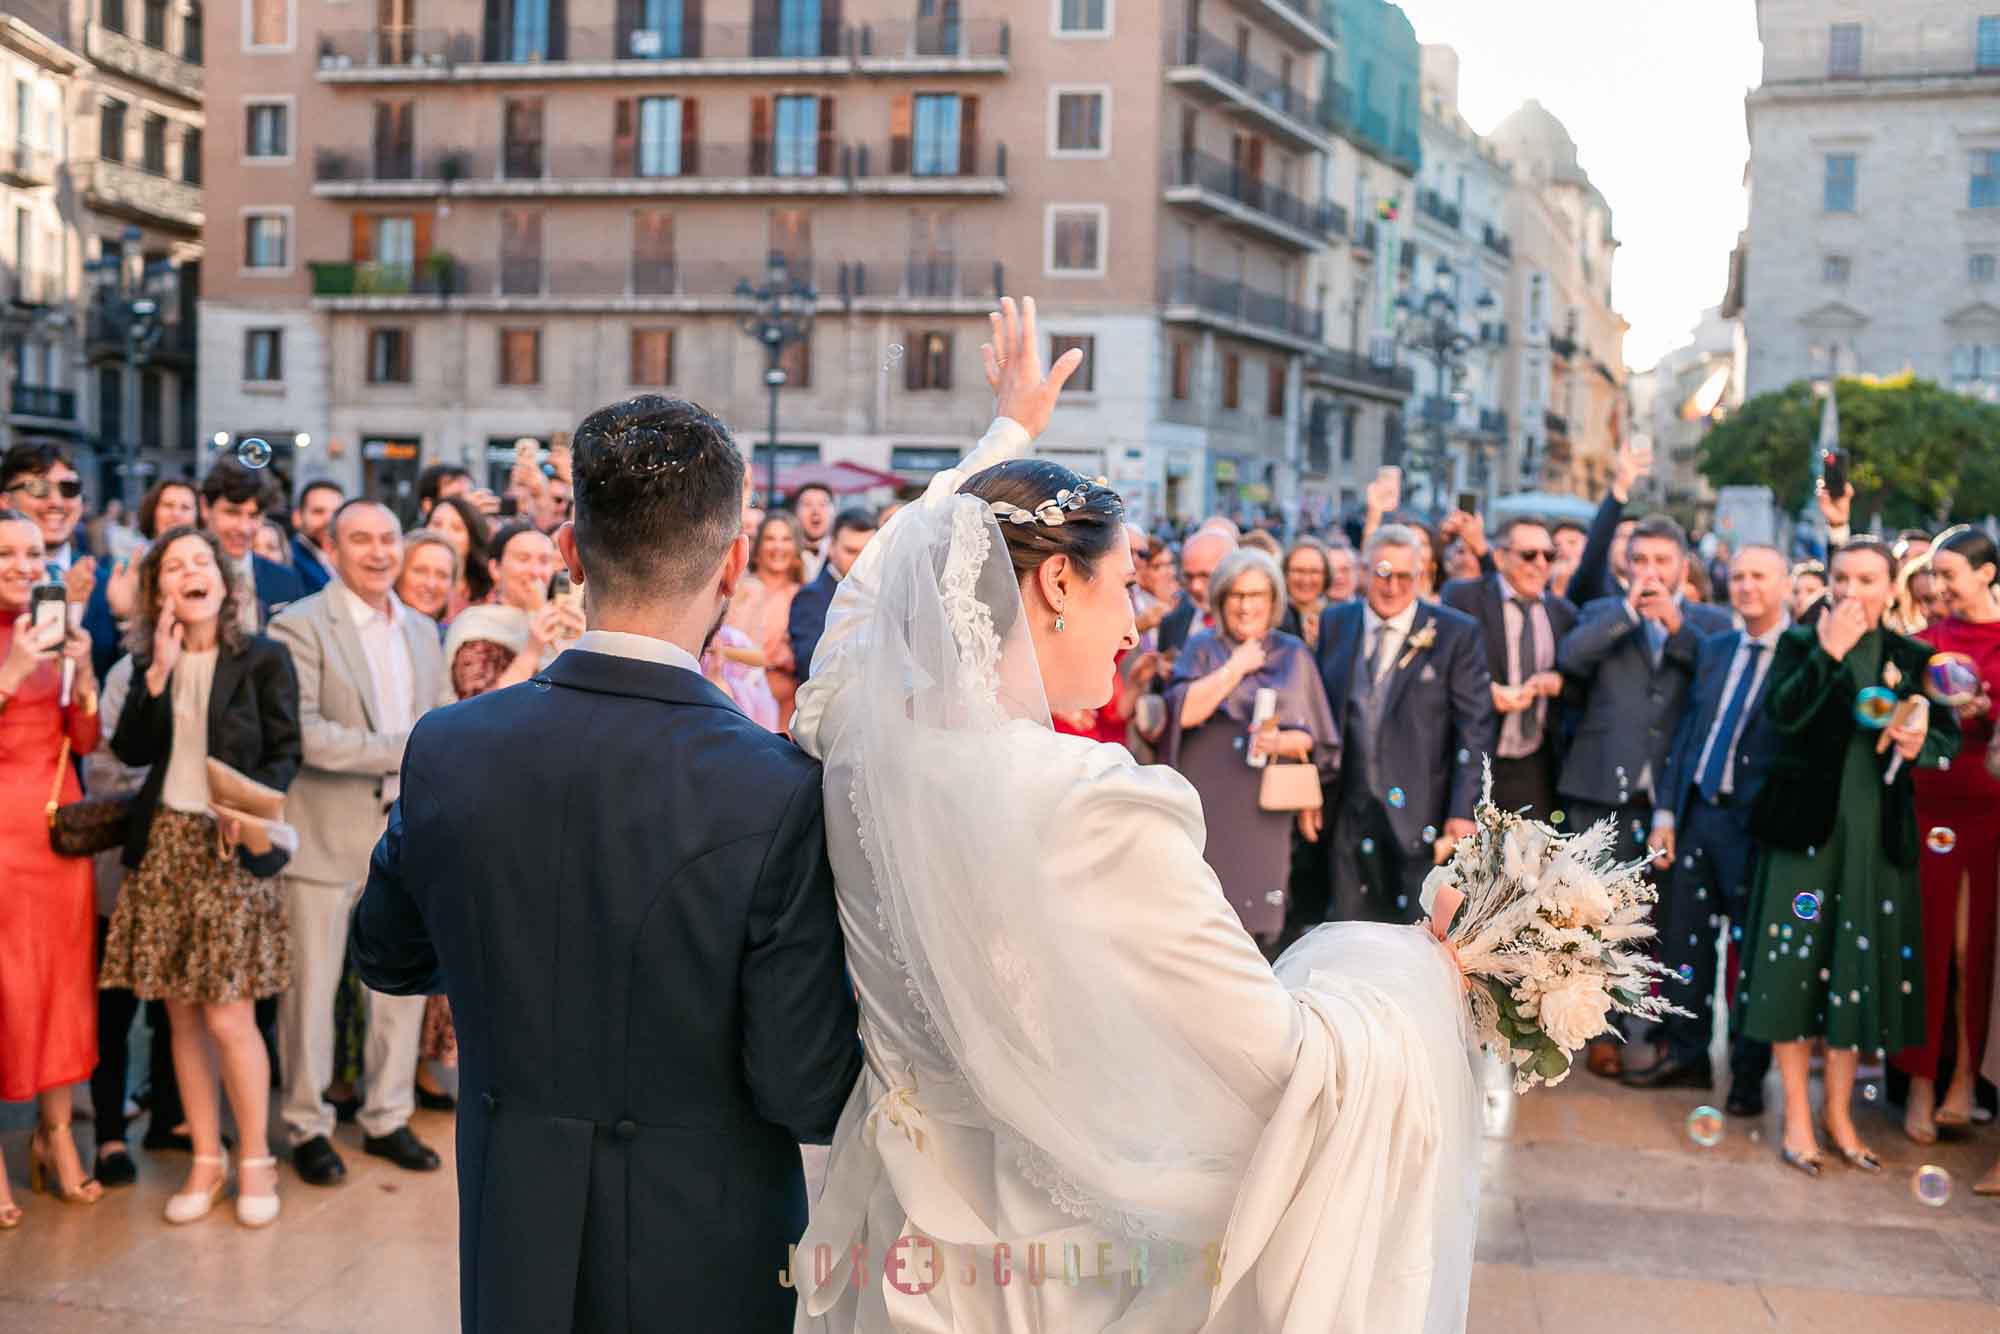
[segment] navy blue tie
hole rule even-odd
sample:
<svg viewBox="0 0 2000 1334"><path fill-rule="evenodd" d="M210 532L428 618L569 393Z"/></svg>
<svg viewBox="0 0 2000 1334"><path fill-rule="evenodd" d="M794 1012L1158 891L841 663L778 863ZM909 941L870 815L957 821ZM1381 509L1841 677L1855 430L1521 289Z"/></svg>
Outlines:
<svg viewBox="0 0 2000 1334"><path fill-rule="evenodd" d="M1704 799L1713 803L1719 794L1740 723L1754 686L1759 657L1765 645L1753 640L1747 644L1748 656L1719 722L1709 750L1708 759L1698 780L1698 789Z"/></svg>

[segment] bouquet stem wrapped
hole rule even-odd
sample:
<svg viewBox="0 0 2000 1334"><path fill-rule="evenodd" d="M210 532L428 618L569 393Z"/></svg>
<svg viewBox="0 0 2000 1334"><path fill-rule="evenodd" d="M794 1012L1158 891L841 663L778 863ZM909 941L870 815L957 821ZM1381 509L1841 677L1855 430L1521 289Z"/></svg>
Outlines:
<svg viewBox="0 0 2000 1334"><path fill-rule="evenodd" d="M1643 944L1656 933L1650 917L1658 894L1645 878L1646 859L1620 863L1613 854L1618 832L1610 819L1573 835L1492 805L1489 762L1484 798L1475 813L1475 829L1425 881L1421 902L1436 922L1449 922L1442 935L1465 975L1475 1028L1484 1047L1511 1060L1517 1091L1564 1080L1577 1053L1589 1040L1614 1031L1611 1016L1618 1012L1649 1020L1688 1012L1657 993L1655 984L1678 977L1648 955Z"/></svg>

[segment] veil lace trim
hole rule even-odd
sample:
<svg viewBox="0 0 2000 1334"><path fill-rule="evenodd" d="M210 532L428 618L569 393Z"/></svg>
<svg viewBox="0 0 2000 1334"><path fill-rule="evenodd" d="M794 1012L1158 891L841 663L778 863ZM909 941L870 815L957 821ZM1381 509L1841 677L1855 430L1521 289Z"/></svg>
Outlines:
<svg viewBox="0 0 2000 1334"><path fill-rule="evenodd" d="M976 596L978 574L991 555L991 522L983 505L973 500L954 504L950 546L940 579L941 597L958 651L961 669L969 675L980 703L998 705L1000 645L989 607Z"/></svg>

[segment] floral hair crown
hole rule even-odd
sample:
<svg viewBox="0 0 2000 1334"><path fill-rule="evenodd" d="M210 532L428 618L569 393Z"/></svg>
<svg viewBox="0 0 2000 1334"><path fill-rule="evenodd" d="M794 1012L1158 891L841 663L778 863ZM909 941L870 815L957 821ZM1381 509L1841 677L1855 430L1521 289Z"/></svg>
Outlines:
<svg viewBox="0 0 2000 1334"><path fill-rule="evenodd" d="M1039 523L1048 526L1062 526L1066 521L1066 514L1084 508L1093 483L1083 480L1076 487L1059 490L1054 497L1040 502L1030 511L1004 501L993 501L988 504L997 520L1024 525Z"/></svg>

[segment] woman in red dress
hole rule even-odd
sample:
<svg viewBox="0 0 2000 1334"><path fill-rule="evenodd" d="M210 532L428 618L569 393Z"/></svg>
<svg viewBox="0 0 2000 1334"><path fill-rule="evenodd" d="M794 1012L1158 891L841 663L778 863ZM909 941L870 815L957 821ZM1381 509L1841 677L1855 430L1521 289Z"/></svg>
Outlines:
<svg viewBox="0 0 2000 1334"><path fill-rule="evenodd" d="M31 1143L30 1183L72 1203L94 1203L102 1194L97 1182L86 1177L70 1129L70 1085L88 1078L96 1063L96 999L93 874L90 859L58 857L51 849L45 811L53 789L62 803L82 795L74 769L60 759L65 735L75 755L88 754L98 742L97 696L87 636L78 630L46 642L29 632L26 616L31 588L47 578L43 540L36 525L14 510L0 509L0 1101L39 1101L39 1126ZM0 1228L13 1228L21 1219L0 1168ZM75 664L69 705L60 704L63 658Z"/></svg>
<svg viewBox="0 0 2000 1334"><path fill-rule="evenodd" d="M1986 1042L1994 972L1996 897L2000 897L2000 786L1981 762L1994 730L1991 699L2000 696L2000 604L1994 586L2000 560L1993 542L1980 531L1960 526L1940 535L1929 553L1934 580L1942 585L1951 615L1933 620L1920 636L1939 651L1965 654L1975 662L1983 687L1978 703L1959 712L1963 739L1959 760L1948 769L1920 769L1915 772L1917 824L1927 843L1920 864L1927 1042L1896 1053L1892 1062L1911 1078L1904 1125L1907 1136L1921 1145L1935 1142L1939 1128L1970 1125L1976 1078ZM1940 1102L1935 1085L1948 1022L1955 1052L1950 1082Z"/></svg>

